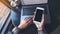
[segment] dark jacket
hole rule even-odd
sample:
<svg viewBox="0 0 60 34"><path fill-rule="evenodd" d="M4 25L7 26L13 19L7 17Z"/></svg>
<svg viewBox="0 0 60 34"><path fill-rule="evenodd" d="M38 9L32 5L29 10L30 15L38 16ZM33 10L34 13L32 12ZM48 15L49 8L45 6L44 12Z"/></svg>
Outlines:
<svg viewBox="0 0 60 34"><path fill-rule="evenodd" d="M14 28L13 29L13 30L8 32L7 34L23 34L21 33L22 31L22 30L16 27ZM37 34L47 34L46 31L42 30L39 30ZM23 31L23 33L24 33L24 32ZM27 33L27 32L26 31L26 33Z"/></svg>

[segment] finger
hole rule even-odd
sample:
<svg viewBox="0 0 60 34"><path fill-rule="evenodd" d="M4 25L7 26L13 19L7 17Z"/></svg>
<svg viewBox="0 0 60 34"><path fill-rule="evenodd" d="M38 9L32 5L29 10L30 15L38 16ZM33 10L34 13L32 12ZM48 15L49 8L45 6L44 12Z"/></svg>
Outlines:
<svg viewBox="0 0 60 34"><path fill-rule="evenodd" d="M43 13L41 22L44 23L44 15Z"/></svg>
<svg viewBox="0 0 60 34"><path fill-rule="evenodd" d="M34 15L36 15L36 11L35 10Z"/></svg>
<svg viewBox="0 0 60 34"><path fill-rule="evenodd" d="M31 21L29 20L33 18L31 17L29 17L24 20L26 24L27 23L29 22L27 21Z"/></svg>
<svg viewBox="0 0 60 34"><path fill-rule="evenodd" d="M31 20L26 23L29 25L31 25L33 23L33 19L29 19Z"/></svg>
<svg viewBox="0 0 60 34"><path fill-rule="evenodd" d="M25 20L29 19L29 17L27 17L23 20Z"/></svg>
<svg viewBox="0 0 60 34"><path fill-rule="evenodd" d="M27 22L29 23L32 23L33 21L33 19L29 19L31 20Z"/></svg>
<svg viewBox="0 0 60 34"><path fill-rule="evenodd" d="M42 19L44 19L44 14L42 14Z"/></svg>
<svg viewBox="0 0 60 34"><path fill-rule="evenodd" d="M36 25L37 29L39 26L37 23Z"/></svg>
<svg viewBox="0 0 60 34"><path fill-rule="evenodd" d="M30 17L27 21L27 23L33 19L31 18Z"/></svg>

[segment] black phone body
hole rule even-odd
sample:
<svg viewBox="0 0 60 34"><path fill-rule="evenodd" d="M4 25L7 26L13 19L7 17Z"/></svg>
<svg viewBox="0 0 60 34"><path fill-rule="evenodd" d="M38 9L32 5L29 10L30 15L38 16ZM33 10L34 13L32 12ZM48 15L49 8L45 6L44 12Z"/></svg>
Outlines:
<svg viewBox="0 0 60 34"><path fill-rule="evenodd" d="M34 20L33 21L34 23L38 23L39 24L40 23L42 19L42 15L44 12L44 8L38 7L37 6L35 12L36 10L36 14L34 16Z"/></svg>

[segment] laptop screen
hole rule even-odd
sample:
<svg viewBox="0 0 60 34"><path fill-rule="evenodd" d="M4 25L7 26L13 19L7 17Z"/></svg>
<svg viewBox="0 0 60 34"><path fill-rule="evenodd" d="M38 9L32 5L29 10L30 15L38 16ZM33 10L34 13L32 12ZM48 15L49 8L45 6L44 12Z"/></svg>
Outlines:
<svg viewBox="0 0 60 34"><path fill-rule="evenodd" d="M27 8L23 7L23 16L29 15L33 15L35 10L35 7L25 7Z"/></svg>

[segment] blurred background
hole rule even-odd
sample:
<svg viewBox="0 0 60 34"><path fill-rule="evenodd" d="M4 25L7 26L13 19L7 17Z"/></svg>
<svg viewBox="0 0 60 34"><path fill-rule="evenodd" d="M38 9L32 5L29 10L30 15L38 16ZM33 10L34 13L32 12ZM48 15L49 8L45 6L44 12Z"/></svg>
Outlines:
<svg viewBox="0 0 60 34"><path fill-rule="evenodd" d="M13 4L11 5L11 2L10 1L12 1L12 0L0 0L0 34L6 34L9 30L12 30L14 28L14 26L17 26L19 23L20 22L21 12L20 10L21 10L21 7L25 7L25 6L32 6L33 5L33 6L39 6L40 5L40 6L43 5L46 6L47 4L49 12L47 10L48 14L50 15L46 17L50 17L51 22L48 24L45 25L48 34L60 34L60 4L59 3L60 3L60 1L59 0L42 0L42 1L41 0L35 0L35 2L33 2L34 0L32 1L32 0L21 0L22 1L18 0L18 1L20 1L19 4L20 4L20 7L19 8L16 8L16 6L13 6ZM18 19L15 19L11 17L11 14L14 17ZM18 22L16 25L15 21ZM20 16L18 18L16 16ZM14 9L15 7L17 10ZM14 12L14 11L17 11L17 12ZM18 14L18 11L20 11ZM10 11L13 10L13 11ZM31 1L29 2L29 1ZM13 0L14 1L14 0ZM39 1L39 2L38 2ZM13 6L13 7L12 6ZM12 9L13 8L13 9ZM13 12L13 13L12 12ZM12 23L13 22L13 23Z"/></svg>

